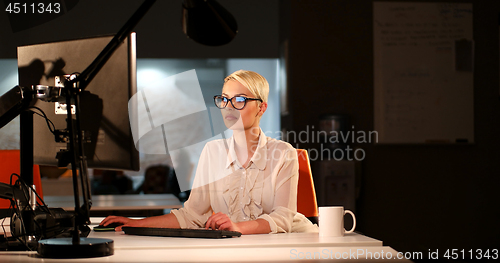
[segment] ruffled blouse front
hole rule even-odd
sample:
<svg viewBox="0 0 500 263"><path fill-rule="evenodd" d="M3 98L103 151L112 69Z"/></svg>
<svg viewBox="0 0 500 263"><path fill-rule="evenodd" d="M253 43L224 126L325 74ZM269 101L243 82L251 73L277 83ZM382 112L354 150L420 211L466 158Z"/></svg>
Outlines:
<svg viewBox="0 0 500 263"><path fill-rule="evenodd" d="M236 157L233 138L208 142L203 151L197 168L195 180L189 199L181 209L172 210L182 228L202 228L213 213L221 212L227 214L233 222L238 222L259 219L265 219L270 223L271 233L317 231L317 227L312 225L302 214L296 212L298 173L297 151L288 143L267 137L261 130L258 146L246 169L241 165Z"/></svg>
<svg viewBox="0 0 500 263"><path fill-rule="evenodd" d="M224 188L223 195L224 200L228 207L228 214L233 222L238 222L257 219L263 212L263 208L261 204L263 185L263 180L256 180L254 177L264 174L262 173L252 173L242 168L242 172L236 172L225 178L227 182Z"/></svg>

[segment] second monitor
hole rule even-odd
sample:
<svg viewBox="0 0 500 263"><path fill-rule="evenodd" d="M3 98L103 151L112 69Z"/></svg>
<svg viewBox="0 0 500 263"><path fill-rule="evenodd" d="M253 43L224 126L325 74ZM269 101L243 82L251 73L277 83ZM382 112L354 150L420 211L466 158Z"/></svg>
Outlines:
<svg viewBox="0 0 500 263"><path fill-rule="evenodd" d="M128 170L139 170L139 155L134 145L130 126L128 110L128 101L136 92L136 67L135 34L131 34L127 39L115 52L80 96L81 118L81 123L84 141L84 150L89 168ZM87 68L113 37L105 36L24 46L18 47L19 82L21 86L40 85L55 86L57 77L81 72ZM67 142L55 142L55 136L47 126L46 119L34 115L33 142L34 164L53 166L59 165L55 155L61 150L67 149ZM56 130L62 130L66 128L66 109L64 104L43 101L39 100L35 106L41 108L53 123Z"/></svg>

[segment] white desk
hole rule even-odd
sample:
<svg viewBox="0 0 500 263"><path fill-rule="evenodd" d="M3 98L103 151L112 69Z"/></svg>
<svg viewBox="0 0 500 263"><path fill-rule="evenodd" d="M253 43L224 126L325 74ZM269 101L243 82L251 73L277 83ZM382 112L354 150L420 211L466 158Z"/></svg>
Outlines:
<svg viewBox="0 0 500 263"><path fill-rule="evenodd" d="M97 238L108 238L114 240L114 246L115 250L138 249L174 249L197 248L244 248L267 247L286 247L290 246L313 247L321 246L326 247L349 247L382 246L383 242L379 240L355 233L348 234L343 237L319 237L318 233L304 233L270 234L243 235L237 238L210 239L186 238L173 238L146 236L125 235L123 231L119 232L97 232L91 231L88 237ZM105 218L101 217L92 217L90 227L92 228L100 223Z"/></svg>
<svg viewBox="0 0 500 263"><path fill-rule="evenodd" d="M182 203L172 194L149 194L147 195L100 195L92 196L92 206L91 210L97 211L110 210L146 210L169 209L173 209L182 207ZM50 207L60 207L69 211L74 211L74 196L44 196L44 202Z"/></svg>
<svg viewBox="0 0 500 263"><path fill-rule="evenodd" d="M375 261L386 262L388 255L392 257L391 262L412 262L404 259L397 259L398 252L391 248L383 245L381 241L355 233L342 237L320 238L317 233L264 234L258 235L245 235L238 238L218 239L176 238L138 236L126 235L122 232L91 232L90 237L110 238L114 240L114 255L107 257L83 259L38 259L35 252L0 252L0 262L7 263L32 262L126 262L260 262L288 262L297 260L318 260L329 261L333 259L343 261L370 262ZM91 218L92 224L97 224L103 218Z"/></svg>
<svg viewBox="0 0 500 263"><path fill-rule="evenodd" d="M382 241L354 233L341 237L321 237L316 233L300 233L278 234L243 235L237 238L211 239L183 238L174 238L126 235L122 232L96 232L92 231L89 237L98 238L109 238L114 240L114 248L119 250L136 249L173 249L196 248L233 248L282 247L294 246L307 247L315 247L319 246L326 247L354 247L377 246L383 246Z"/></svg>
<svg viewBox="0 0 500 263"><path fill-rule="evenodd" d="M331 262L332 260L362 262L387 262L386 255L392 255L396 256L398 252L389 247L301 247L293 246L291 247L276 247L270 248L266 247L250 248L212 248L206 249L200 248L174 249L163 250L157 249L129 250L115 250L115 255L109 257L110 261L104 260L100 262L257 262L261 263L268 262L319 261L324 261ZM393 259L389 262L411 262L411 261L403 259ZM383 260L377 255L385 255ZM366 257L367 253L372 256ZM355 253L359 252L359 256ZM375 257L379 257L378 261ZM345 259L342 259L343 255Z"/></svg>
<svg viewBox="0 0 500 263"><path fill-rule="evenodd" d="M331 262L332 260L362 262L411 262L410 260L402 259L397 259L398 252L390 247L384 246L358 247L309 247L291 246L285 247L227 248L223 247L219 248L194 248L172 249L115 249L114 255L106 257L82 259L45 259L37 258L35 252L0 252L0 260L4 263L14 263L37 262L49 263L74 262L132 262L136 263L141 262L257 262L261 263L268 262L285 262L302 261L306 260L311 261L326 261ZM387 260L390 255L393 259Z"/></svg>

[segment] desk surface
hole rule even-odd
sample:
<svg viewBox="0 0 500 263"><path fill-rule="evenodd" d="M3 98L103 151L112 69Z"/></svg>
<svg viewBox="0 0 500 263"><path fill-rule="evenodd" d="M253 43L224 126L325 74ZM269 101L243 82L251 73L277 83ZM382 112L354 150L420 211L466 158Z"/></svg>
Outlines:
<svg viewBox="0 0 500 263"><path fill-rule="evenodd" d="M123 231L117 232L99 232L91 231L89 237L96 238L108 238L114 240L114 245L115 249L156 249L201 248L218 248L222 247L231 248L244 247L248 248L253 247L278 247L295 246L310 247L323 246L327 247L372 246L382 246L383 242L379 240L355 233L348 234L343 237L320 237L318 233L302 233L270 234L243 235L237 238L212 239L192 238L178 238L164 237L142 236L126 235ZM104 218L100 217L91 217L91 227L98 225Z"/></svg>
<svg viewBox="0 0 500 263"><path fill-rule="evenodd" d="M267 262L281 262L299 260L349 260L358 262L373 261L387 261L387 257L392 257L391 262L411 262L404 259L397 259L399 253L392 248L382 245L382 241L354 233L341 237L322 238L316 233L261 234L257 235L245 235L238 238L218 239L177 238L126 235L122 232L96 232L92 231L89 237L98 238L109 238L114 240L115 255L107 257L83 259L38 259L35 252L0 252L0 261L4 263L33 262L156 262ZM103 218L91 218L92 225L97 224Z"/></svg>
<svg viewBox="0 0 500 263"><path fill-rule="evenodd" d="M91 210L97 211L98 210L145 210L168 209L173 209L182 207L182 203L172 194L149 194L147 195L100 195L92 196L92 206ZM59 207L70 211L74 210L74 196L44 196L44 202L50 207Z"/></svg>
<svg viewBox="0 0 500 263"><path fill-rule="evenodd" d="M0 252L0 262L7 263L40 262L46 263L77 262L190 262L260 262L258 263L271 262L316 261L322 260L329 262L333 260L360 262L411 262L410 260L402 259L398 259L398 252L390 247L384 246L358 247L304 247L294 246L292 247L278 247L268 248L264 247L254 248L211 248L207 249L199 248L173 249L129 249L125 250L115 249L115 254L107 257L82 259L45 259L37 258L35 252ZM387 260L388 256L393 259Z"/></svg>
<svg viewBox="0 0 500 263"><path fill-rule="evenodd" d="M354 233L341 237L319 237L319 233L303 233L271 234L243 235L238 238L212 239L190 238L177 238L127 235L122 232L96 232L92 231L89 237L98 238L108 238L114 240L114 245L115 249L163 249L208 248L245 248L268 247L286 247L290 246L311 247L323 246L324 247L349 247L382 246L383 242L366 236Z"/></svg>

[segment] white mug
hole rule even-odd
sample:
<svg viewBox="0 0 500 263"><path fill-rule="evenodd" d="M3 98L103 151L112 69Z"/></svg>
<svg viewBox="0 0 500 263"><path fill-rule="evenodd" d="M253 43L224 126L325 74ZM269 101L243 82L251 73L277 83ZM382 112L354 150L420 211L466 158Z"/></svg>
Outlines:
<svg viewBox="0 0 500 263"><path fill-rule="evenodd" d="M347 233L351 233L355 230L356 224L356 219L354 213L349 210L344 210L343 206L332 206L328 207L319 207L319 236L327 236L340 237L345 236L343 235ZM349 231L345 230L344 225L344 215L348 213L353 217L353 226Z"/></svg>

